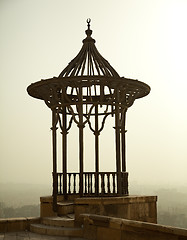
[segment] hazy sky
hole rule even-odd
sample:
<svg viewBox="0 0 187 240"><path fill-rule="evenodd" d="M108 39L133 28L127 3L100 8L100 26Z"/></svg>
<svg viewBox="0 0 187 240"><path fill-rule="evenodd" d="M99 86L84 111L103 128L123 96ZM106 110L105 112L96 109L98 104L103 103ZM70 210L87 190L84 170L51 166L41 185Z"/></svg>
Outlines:
<svg viewBox="0 0 187 240"><path fill-rule="evenodd" d="M136 100L133 106L128 110L127 119L127 167L130 184L143 183L166 185L182 185L187 186L187 93L187 27L187 0L181 0L83 0L0 0L0 54L1 58L0 71L1 135L0 182L15 182L44 183L51 184L52 161L51 154L51 110L41 101L30 97L26 91L27 86L36 81L57 76L76 55L82 46L82 41L85 37L86 19L91 18L91 27L97 48L103 57L107 59L120 75L128 78L137 79L146 83L151 86L151 92L147 97ZM113 156L113 122L109 119L106 123L105 131L101 137L101 169L112 168ZM76 132L73 128L69 136L69 169L70 171L79 163L76 152L77 145ZM93 150L93 134L89 133L87 137L86 169L91 170L92 161L90 156Z"/></svg>

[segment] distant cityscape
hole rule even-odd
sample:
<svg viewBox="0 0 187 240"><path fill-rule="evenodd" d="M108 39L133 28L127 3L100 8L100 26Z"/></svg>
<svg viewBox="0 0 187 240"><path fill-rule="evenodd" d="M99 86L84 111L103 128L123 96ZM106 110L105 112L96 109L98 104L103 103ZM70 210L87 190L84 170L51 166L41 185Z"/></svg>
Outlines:
<svg viewBox="0 0 187 240"><path fill-rule="evenodd" d="M39 216L40 212L40 196L44 196L51 195L51 190L50 186L45 185L27 184L22 184L0 183L0 218L28 217L32 217ZM143 185L132 184L130 190L130 194L135 195L158 195L158 201L157 205L158 209L158 224L160 224L183 228L187 228L187 190L185 191L181 188L168 188Z"/></svg>

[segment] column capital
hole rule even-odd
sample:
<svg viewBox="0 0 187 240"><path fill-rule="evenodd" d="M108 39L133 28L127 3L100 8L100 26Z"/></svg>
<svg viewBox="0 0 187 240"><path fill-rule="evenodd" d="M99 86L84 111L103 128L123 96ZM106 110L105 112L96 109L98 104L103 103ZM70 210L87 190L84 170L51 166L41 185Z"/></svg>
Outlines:
<svg viewBox="0 0 187 240"><path fill-rule="evenodd" d="M55 126L50 128L52 130L57 130L59 128Z"/></svg>

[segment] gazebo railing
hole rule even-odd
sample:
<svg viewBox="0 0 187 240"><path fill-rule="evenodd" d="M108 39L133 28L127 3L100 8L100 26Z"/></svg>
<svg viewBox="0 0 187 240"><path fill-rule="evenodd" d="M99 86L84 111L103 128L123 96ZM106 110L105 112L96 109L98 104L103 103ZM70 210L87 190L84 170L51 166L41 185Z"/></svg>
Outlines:
<svg viewBox="0 0 187 240"><path fill-rule="evenodd" d="M100 173L92 172L84 172L82 178L83 176L83 185L82 187L84 196L107 196L120 195L117 193L121 192L123 196L124 195L128 195L128 173L126 172L122 172L120 173L121 179L121 191L119 191L117 184L117 178L118 173L114 172L98 172ZM67 195L80 194L80 188L81 190L80 181L80 173L66 173L68 174L60 173L56 173L56 177L57 195Z"/></svg>

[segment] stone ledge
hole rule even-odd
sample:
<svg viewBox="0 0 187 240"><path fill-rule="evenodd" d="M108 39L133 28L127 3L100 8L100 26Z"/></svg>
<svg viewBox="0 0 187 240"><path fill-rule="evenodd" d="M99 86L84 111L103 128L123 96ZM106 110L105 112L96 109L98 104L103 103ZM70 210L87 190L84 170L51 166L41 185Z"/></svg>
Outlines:
<svg viewBox="0 0 187 240"><path fill-rule="evenodd" d="M156 234L163 234L167 236L176 235L176 236L187 237L187 229L180 228L162 225L158 224L143 222L118 218L111 217L98 215L90 214L81 214L81 218L82 218L84 223L85 229L86 231L86 225L91 225L98 228L103 227L110 229L115 229L121 232L132 232L146 234L146 233L151 234L149 233ZM168 238L163 238L166 239Z"/></svg>
<svg viewBox="0 0 187 240"><path fill-rule="evenodd" d="M6 218L0 219L0 232L9 232L20 231L29 230L29 227L31 223L38 223L40 222L40 218L38 217L22 217L20 218Z"/></svg>
<svg viewBox="0 0 187 240"><path fill-rule="evenodd" d="M67 199L64 199L64 195L58 195L57 198L57 202L68 201L72 201L77 198L80 198L80 195L76 194L70 194L72 195L67 195ZM53 201L53 196L49 195L51 196L44 196L40 197L40 202L43 203L52 203Z"/></svg>
<svg viewBox="0 0 187 240"><path fill-rule="evenodd" d="M122 197L99 197L79 198L75 199L74 204L75 219L77 224L81 224L80 214L94 214L99 215L119 218L146 222L157 223L157 215L156 206L157 196L124 196Z"/></svg>
<svg viewBox="0 0 187 240"><path fill-rule="evenodd" d="M131 196L117 197L97 197L77 198L74 200L75 204L86 204L90 205L101 204L105 205L112 204L122 204L137 203L154 202L158 201L157 200L157 196L137 196L129 195Z"/></svg>

